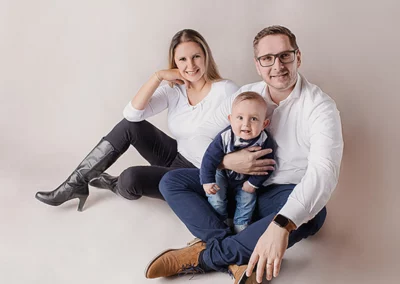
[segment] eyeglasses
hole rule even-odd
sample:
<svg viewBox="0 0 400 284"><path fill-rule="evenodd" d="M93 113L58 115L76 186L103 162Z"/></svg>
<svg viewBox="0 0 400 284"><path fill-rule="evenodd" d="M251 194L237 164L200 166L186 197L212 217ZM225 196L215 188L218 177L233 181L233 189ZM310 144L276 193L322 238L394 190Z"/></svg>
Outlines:
<svg viewBox="0 0 400 284"><path fill-rule="evenodd" d="M283 63L290 63L294 61L295 59L295 53L296 53L298 49L294 50L284 51L283 52L276 54L269 54L263 55L257 58L258 61L262 67L268 67L274 65L276 58L279 58L280 62Z"/></svg>

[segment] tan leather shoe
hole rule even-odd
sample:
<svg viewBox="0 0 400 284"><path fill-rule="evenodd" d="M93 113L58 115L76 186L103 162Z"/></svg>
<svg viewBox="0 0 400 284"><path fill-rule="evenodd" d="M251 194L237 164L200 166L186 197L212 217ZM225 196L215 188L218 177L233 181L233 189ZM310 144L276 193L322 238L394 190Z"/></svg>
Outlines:
<svg viewBox="0 0 400 284"><path fill-rule="evenodd" d="M250 277L247 277L246 274L247 265L240 265L242 266L234 265L230 265L229 264L228 269L230 273L233 277L235 281L234 284L258 284L256 280L256 274L254 271Z"/></svg>
<svg viewBox="0 0 400 284"><path fill-rule="evenodd" d="M200 240L184 248L178 249L170 249L165 251L161 253L152 260L147 267L145 271L145 278L151 278L166 277L183 273L183 274L192 273L192 274L205 272L198 266L198 259L201 251L202 251L206 248L206 244Z"/></svg>

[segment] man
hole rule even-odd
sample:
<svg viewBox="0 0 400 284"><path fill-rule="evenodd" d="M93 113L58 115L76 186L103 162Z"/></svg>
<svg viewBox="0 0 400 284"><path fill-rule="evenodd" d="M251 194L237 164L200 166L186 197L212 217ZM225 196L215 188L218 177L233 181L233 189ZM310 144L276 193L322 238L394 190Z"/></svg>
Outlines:
<svg viewBox="0 0 400 284"><path fill-rule="evenodd" d="M264 272L268 280L278 276L283 256L287 248L318 231L323 224L326 216L325 206L337 184L343 149L343 141L339 113L333 100L318 87L310 83L297 72L301 62L301 53L296 42L296 38L286 27L274 26L263 29L257 34L253 43L256 69L264 81L244 86L227 101L209 122L205 123L197 138L192 142L197 144L199 149L198 158L202 156L209 143L219 131L228 125L227 117L231 110L232 102L237 95L245 91L255 91L262 95L267 102L271 121L269 130L276 142L276 170L258 191L258 206L253 224L237 235L231 235L230 230L208 204L198 176L198 169L182 169L166 174L160 184L160 189L170 206L193 234L202 240L183 249L170 250L160 255L151 262L146 271L146 278L163 277L190 271L198 272L214 270L231 272L235 278L235 283L261 283ZM263 161L256 159L266 154L268 150L253 152L243 150L225 156L221 167L248 174L265 172L270 169L273 161L269 160Z"/></svg>

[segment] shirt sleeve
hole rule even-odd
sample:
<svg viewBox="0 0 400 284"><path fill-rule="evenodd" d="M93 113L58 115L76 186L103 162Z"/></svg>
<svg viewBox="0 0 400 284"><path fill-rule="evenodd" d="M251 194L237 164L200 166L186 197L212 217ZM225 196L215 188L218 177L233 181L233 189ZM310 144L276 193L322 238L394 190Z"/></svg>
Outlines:
<svg viewBox="0 0 400 284"><path fill-rule="evenodd" d="M127 104L123 111L123 116L129 121L133 122L137 122L142 121L159 113L168 108L169 104L168 96L175 90L167 85L162 86L158 87L150 99L145 109L141 110L136 109L132 106L131 101Z"/></svg>
<svg viewBox="0 0 400 284"><path fill-rule="evenodd" d="M248 181L250 184L256 188L262 186L265 181L268 180L271 175L272 175L273 171L267 171L269 175L251 176L249 177ZM274 159L275 155L275 143L271 136L270 136L268 132L268 138L267 138L262 146L262 149L270 149L274 150L270 153L266 155L261 157L260 159Z"/></svg>
<svg viewBox="0 0 400 284"><path fill-rule="evenodd" d="M200 170L200 180L201 184L215 183L216 180L215 177L217 169L225 154L224 151L221 135L219 134L212 142L208 147L203 158Z"/></svg>
<svg viewBox="0 0 400 284"><path fill-rule="evenodd" d="M283 207L279 213L293 221L297 227L313 218L326 204L337 184L338 180L343 149L343 142L341 124L339 113L333 101L326 101L316 106L309 117L310 147L310 151L308 157L308 166L305 174L300 183L296 185L289 197L287 202Z"/></svg>
<svg viewBox="0 0 400 284"><path fill-rule="evenodd" d="M224 94L226 98L230 97L234 94L239 90L239 88L233 81L229 80L227 80L224 87Z"/></svg>

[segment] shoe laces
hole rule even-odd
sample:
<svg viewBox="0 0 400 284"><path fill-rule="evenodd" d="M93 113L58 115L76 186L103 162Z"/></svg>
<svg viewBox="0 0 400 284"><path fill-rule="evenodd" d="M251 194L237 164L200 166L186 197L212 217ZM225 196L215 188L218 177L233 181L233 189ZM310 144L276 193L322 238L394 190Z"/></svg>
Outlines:
<svg viewBox="0 0 400 284"><path fill-rule="evenodd" d="M228 268L227 271L228 275L233 279L236 279L234 274L232 270ZM244 273L246 273L245 271Z"/></svg>
<svg viewBox="0 0 400 284"><path fill-rule="evenodd" d="M233 279L234 279L234 275L230 269L228 269L228 275Z"/></svg>
<svg viewBox="0 0 400 284"><path fill-rule="evenodd" d="M190 279L188 280L194 279L192 278L196 275L194 274L204 274L205 272L198 264L197 266L194 264L188 264L186 265L182 265L181 270L182 271L178 273L178 276L184 276L188 274L190 274L192 275Z"/></svg>

